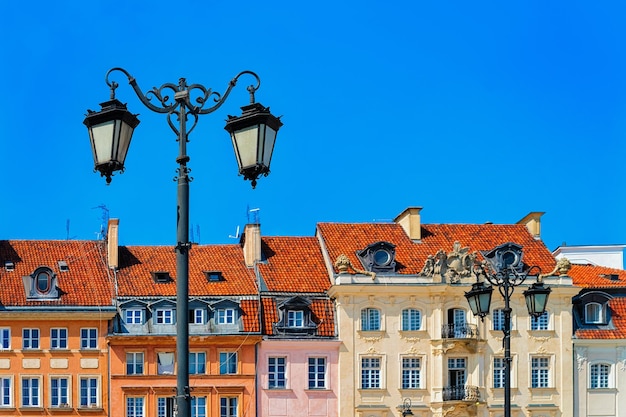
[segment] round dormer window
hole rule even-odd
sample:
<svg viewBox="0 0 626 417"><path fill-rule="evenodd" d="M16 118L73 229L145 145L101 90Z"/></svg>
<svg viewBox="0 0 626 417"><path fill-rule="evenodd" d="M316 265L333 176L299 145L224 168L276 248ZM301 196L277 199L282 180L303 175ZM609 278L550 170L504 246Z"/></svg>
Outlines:
<svg viewBox="0 0 626 417"><path fill-rule="evenodd" d="M392 258L391 254L386 250L382 249L379 249L374 252L374 256L373 257L375 265L380 266L385 266L389 264L391 262Z"/></svg>
<svg viewBox="0 0 626 417"><path fill-rule="evenodd" d="M36 285L37 291L41 293L45 293L49 292L51 283L51 275L48 271L44 270L39 272L38 272L36 276Z"/></svg>

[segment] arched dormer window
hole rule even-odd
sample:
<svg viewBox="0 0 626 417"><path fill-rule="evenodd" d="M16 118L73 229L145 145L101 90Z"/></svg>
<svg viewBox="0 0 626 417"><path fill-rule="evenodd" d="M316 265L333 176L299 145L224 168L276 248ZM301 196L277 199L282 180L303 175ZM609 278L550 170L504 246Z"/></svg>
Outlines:
<svg viewBox="0 0 626 417"><path fill-rule="evenodd" d="M365 248L357 252L358 257L366 270L370 272L385 273L392 273L396 271L396 260L395 245L384 241L380 241L369 245Z"/></svg>
<svg viewBox="0 0 626 417"><path fill-rule="evenodd" d="M318 325L312 320L311 302L303 297L295 296L277 305L280 319L275 325L276 330L281 333L286 333L315 334Z"/></svg>
<svg viewBox="0 0 626 417"><path fill-rule="evenodd" d="M585 322L589 324L605 324L605 308L602 304L595 302L590 302L585 305Z"/></svg>
<svg viewBox="0 0 626 417"><path fill-rule="evenodd" d="M33 273L27 276L23 277L23 281L27 298L28 299L40 299L45 300L54 299L58 299L60 295L57 285L57 277L50 267L42 266L36 269Z"/></svg>

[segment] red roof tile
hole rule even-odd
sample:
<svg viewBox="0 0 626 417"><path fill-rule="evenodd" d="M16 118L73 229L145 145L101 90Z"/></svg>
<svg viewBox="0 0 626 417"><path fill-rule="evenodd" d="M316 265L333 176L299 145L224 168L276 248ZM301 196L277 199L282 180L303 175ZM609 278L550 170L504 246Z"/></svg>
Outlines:
<svg viewBox="0 0 626 417"><path fill-rule="evenodd" d="M524 225L466 224L423 224L421 230L421 242L413 242L398 223L318 223L318 230L327 248L332 263L339 255L345 254L356 267L360 268L361 264L355 253L378 241L386 241L396 245L396 260L399 264L398 274L415 274L421 271L428 256L436 254L440 249L446 252L452 251L454 243L458 241L462 247L468 247L470 252L490 250L504 243L513 242L523 246L524 256L523 260L526 264L539 266L544 274L552 271L556 263L551 253L541 240L535 239Z"/></svg>
<svg viewBox="0 0 626 417"><path fill-rule="evenodd" d="M2 240L0 244L0 262L13 261L16 268L12 271L7 271L4 264L0 265L0 280L2 287L0 294L0 302L4 307L17 306L111 306L114 293L113 279L108 274L108 269L106 265L106 250L105 243L101 241L82 241L68 240L64 241L48 240ZM60 299L51 301L35 300L27 300L22 277L30 275L40 266L47 266L58 276L58 286L61 291ZM61 273L57 261L66 261L69 270Z"/></svg>
<svg viewBox="0 0 626 417"><path fill-rule="evenodd" d="M579 265L573 264L568 274L572 279L574 285L587 288L609 288L622 287L626 288L626 271L624 270L610 268L601 266L585 265Z"/></svg>

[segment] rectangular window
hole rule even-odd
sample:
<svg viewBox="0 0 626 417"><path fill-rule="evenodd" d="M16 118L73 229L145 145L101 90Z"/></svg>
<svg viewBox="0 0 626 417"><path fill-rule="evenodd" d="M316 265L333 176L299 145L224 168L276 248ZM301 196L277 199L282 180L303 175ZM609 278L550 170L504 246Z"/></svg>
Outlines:
<svg viewBox="0 0 626 417"><path fill-rule="evenodd" d="M549 315L547 311L537 318L532 317L530 318L531 322L531 330L548 330L549 328Z"/></svg>
<svg viewBox="0 0 626 417"><path fill-rule="evenodd" d="M369 357L361 358L361 389L381 389L381 365L380 358Z"/></svg>
<svg viewBox="0 0 626 417"><path fill-rule="evenodd" d="M33 328L24 328L22 332L22 349L39 349L39 329Z"/></svg>
<svg viewBox="0 0 626 417"><path fill-rule="evenodd" d="M4 407L8 407L12 406L12 399L13 395L12 388L12 379L9 377L0 377L0 406Z"/></svg>
<svg viewBox="0 0 626 417"><path fill-rule="evenodd" d="M234 324L235 322L235 310L233 309L218 309L217 312L218 324Z"/></svg>
<svg viewBox="0 0 626 417"><path fill-rule="evenodd" d="M380 330L380 310L373 308L366 308L361 311L361 331L376 331Z"/></svg>
<svg viewBox="0 0 626 417"><path fill-rule="evenodd" d="M165 374L170 375L174 374L174 352L157 352L157 374Z"/></svg>
<svg viewBox="0 0 626 417"><path fill-rule="evenodd" d="M69 407L69 379L66 377L52 377L50 380L50 395L51 407Z"/></svg>
<svg viewBox="0 0 626 417"><path fill-rule="evenodd" d="M206 352L189 352L189 374L206 374Z"/></svg>
<svg viewBox="0 0 626 417"><path fill-rule="evenodd" d="M126 371L127 375L142 375L144 367L144 356L143 352L126 352Z"/></svg>
<svg viewBox="0 0 626 417"><path fill-rule="evenodd" d="M81 349L96 349L98 345L97 334L97 328L82 328L81 331Z"/></svg>
<svg viewBox="0 0 626 417"><path fill-rule="evenodd" d="M52 328L50 336L50 349L67 349L67 328Z"/></svg>
<svg viewBox="0 0 626 417"><path fill-rule="evenodd" d="M204 324L205 322L205 310L200 308L196 308L198 309L193 309L189 310L189 323L192 324Z"/></svg>
<svg viewBox="0 0 626 417"><path fill-rule="evenodd" d="M144 397L126 397L126 417L144 417Z"/></svg>
<svg viewBox="0 0 626 417"><path fill-rule="evenodd" d="M416 331L421 329L421 312L416 309L406 309L402 311L402 331Z"/></svg>
<svg viewBox="0 0 626 417"><path fill-rule="evenodd" d="M10 328L0 328L0 349L10 349L11 343Z"/></svg>
<svg viewBox="0 0 626 417"><path fill-rule="evenodd" d="M609 388L610 365L606 364L594 364L590 366L590 389L596 389Z"/></svg>
<svg viewBox="0 0 626 417"><path fill-rule="evenodd" d="M421 362L420 358L406 357L402 359L402 389L419 389L421 386Z"/></svg>
<svg viewBox="0 0 626 417"><path fill-rule="evenodd" d="M158 397L157 400L157 417L174 417L174 413L175 397Z"/></svg>
<svg viewBox="0 0 626 417"><path fill-rule="evenodd" d="M550 379L549 381L550 373L549 375L550 367L550 361L548 357L533 357L531 360L531 388L544 388L549 387Z"/></svg>
<svg viewBox="0 0 626 417"><path fill-rule="evenodd" d="M504 310L502 309L494 309L493 312L492 316L493 326L493 330L499 331L503 331L504 329L505 317Z"/></svg>
<svg viewBox="0 0 626 417"><path fill-rule="evenodd" d="M207 413L206 412L207 397L191 397L191 417L206 417Z"/></svg>
<svg viewBox="0 0 626 417"><path fill-rule="evenodd" d="M493 358L493 388L504 388L505 382L504 383L505 377L505 362L504 358Z"/></svg>
<svg viewBox="0 0 626 417"><path fill-rule="evenodd" d="M220 374L224 375L225 374L236 374L237 372L238 361L237 360L237 352L220 352L219 359L220 357Z"/></svg>
<svg viewBox="0 0 626 417"><path fill-rule="evenodd" d="M268 357L268 389L282 389L286 388L286 357Z"/></svg>
<svg viewBox="0 0 626 417"><path fill-rule="evenodd" d="M220 397L220 417L238 417L238 397Z"/></svg>
<svg viewBox="0 0 626 417"><path fill-rule="evenodd" d="M308 389L326 389L326 357L308 357Z"/></svg>
<svg viewBox="0 0 626 417"><path fill-rule="evenodd" d="M173 310L171 309L160 309L156 311L156 324L173 324Z"/></svg>
<svg viewBox="0 0 626 417"><path fill-rule="evenodd" d="M89 407L94 408L98 407L99 403L98 398L99 400L98 390L99 392L98 383L98 377L80 377L80 407L85 408Z"/></svg>
<svg viewBox="0 0 626 417"><path fill-rule="evenodd" d="M22 398L21 407L40 407L40 381L39 377L22 377Z"/></svg>
<svg viewBox="0 0 626 417"><path fill-rule="evenodd" d="M128 324L143 324L144 320L143 319L143 309L129 309L125 311L125 323Z"/></svg>
<svg viewBox="0 0 626 417"><path fill-rule="evenodd" d="M287 313L287 326L292 327L304 327L304 311L300 310L289 310Z"/></svg>

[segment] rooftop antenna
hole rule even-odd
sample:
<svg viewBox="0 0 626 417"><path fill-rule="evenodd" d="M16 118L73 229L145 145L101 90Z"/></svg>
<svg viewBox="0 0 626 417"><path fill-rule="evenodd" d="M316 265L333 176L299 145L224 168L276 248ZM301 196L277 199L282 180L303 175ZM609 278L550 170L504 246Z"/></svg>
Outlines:
<svg viewBox="0 0 626 417"><path fill-rule="evenodd" d="M236 231L235 235L229 235L228 237L232 239L239 239L240 235L240 226L238 225L236 229Z"/></svg>
<svg viewBox="0 0 626 417"><path fill-rule="evenodd" d="M253 214L252 224L259 224L259 217L260 208L254 208L248 210L248 223L250 223L250 213L254 213Z"/></svg>
<svg viewBox="0 0 626 417"><path fill-rule="evenodd" d="M108 226L109 216L109 209L103 204L100 205L95 207L92 207L92 209L101 209L102 213L102 218L101 216L102 221L100 225L100 229L98 233L96 231L97 239L102 240L106 239L106 234Z"/></svg>

